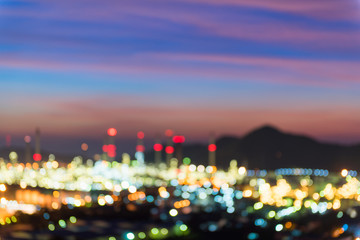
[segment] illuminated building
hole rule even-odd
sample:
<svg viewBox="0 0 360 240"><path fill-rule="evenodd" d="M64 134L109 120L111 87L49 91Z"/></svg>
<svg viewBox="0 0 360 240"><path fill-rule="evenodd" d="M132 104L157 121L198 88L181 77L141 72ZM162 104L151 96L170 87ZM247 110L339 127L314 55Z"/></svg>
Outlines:
<svg viewBox="0 0 360 240"><path fill-rule="evenodd" d="M208 158L209 156L208 162L209 166L216 166L216 148L215 139L211 134L209 143L208 148L209 154Z"/></svg>
<svg viewBox="0 0 360 240"><path fill-rule="evenodd" d="M41 161L42 159L42 157L40 149L41 145L40 147L40 128L36 128L35 133L35 152L33 156L34 161Z"/></svg>
<svg viewBox="0 0 360 240"><path fill-rule="evenodd" d="M162 158L161 160L162 154L163 146L162 146L160 138L158 137L156 140L156 141L153 147L154 151L154 160L156 161L154 161L157 166L162 162Z"/></svg>
<svg viewBox="0 0 360 240"><path fill-rule="evenodd" d="M137 134L137 143L135 157L139 166L144 166L145 162L145 157L144 153L145 149L143 142L144 136L145 136L144 132L140 131Z"/></svg>
<svg viewBox="0 0 360 240"><path fill-rule="evenodd" d="M176 135L173 137L173 141L175 148L175 155L178 160L178 161L182 161L182 145L185 141L185 137L181 135Z"/></svg>
<svg viewBox="0 0 360 240"><path fill-rule="evenodd" d="M167 166L170 166L170 160L172 159L174 151L172 139L173 135L173 131L171 129L167 129L165 132L165 135L167 139L167 146L165 148L166 158L166 162Z"/></svg>
<svg viewBox="0 0 360 240"><path fill-rule="evenodd" d="M26 146L25 147L25 161L29 163L30 161L31 163L31 137L28 135L24 137L24 141Z"/></svg>
<svg viewBox="0 0 360 240"><path fill-rule="evenodd" d="M11 135L7 134L6 137L6 147L11 147Z"/></svg>
<svg viewBox="0 0 360 240"><path fill-rule="evenodd" d="M109 161L114 161L114 160L116 156L115 136L117 135L117 130L114 128L109 128L107 131L108 138L107 136L108 142L105 148L107 155Z"/></svg>

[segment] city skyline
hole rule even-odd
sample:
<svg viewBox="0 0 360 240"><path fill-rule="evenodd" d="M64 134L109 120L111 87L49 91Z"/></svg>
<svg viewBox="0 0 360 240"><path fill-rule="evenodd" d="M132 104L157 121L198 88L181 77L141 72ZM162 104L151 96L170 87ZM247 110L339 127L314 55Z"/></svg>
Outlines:
<svg viewBox="0 0 360 240"><path fill-rule="evenodd" d="M277 240L291 239L304 240L332 239L343 240L360 240L360 104L360 0L153 0L149 1L101 0L54 1L42 0L0 0L0 239L150 240L159 239L185 240L202 239Z"/></svg>
<svg viewBox="0 0 360 240"><path fill-rule="evenodd" d="M136 132L142 129L151 137L169 128L196 141L205 142L212 131L219 136L231 134L241 136L255 128L269 123L284 131L305 134L322 141L350 144L360 143L359 81L360 41L360 2L355 0L322 2L305 1L290 3L283 1L261 1L257 2L239 1L157 1L141 3L110 1L106 4L98 1L56 2L35 0L30 1L1 1L0 6L0 82L1 86L0 109L0 141L4 143L5 135L11 134L15 141L30 133L38 126L50 138L57 137L63 141L81 137L101 140L106 128L116 127L122 139L133 139Z"/></svg>

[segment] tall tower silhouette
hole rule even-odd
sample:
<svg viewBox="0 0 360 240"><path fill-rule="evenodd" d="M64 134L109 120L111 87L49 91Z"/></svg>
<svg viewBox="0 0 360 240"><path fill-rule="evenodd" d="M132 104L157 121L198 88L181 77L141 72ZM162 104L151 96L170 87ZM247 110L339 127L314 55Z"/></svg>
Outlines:
<svg viewBox="0 0 360 240"><path fill-rule="evenodd" d="M40 136L40 128L37 127L35 130L35 152L33 156L33 159L36 161L41 161L42 157L41 155Z"/></svg>
<svg viewBox="0 0 360 240"><path fill-rule="evenodd" d="M183 153L182 146L185 141L185 137L181 135L177 135L173 137L173 141L175 146L175 151L176 157L180 163L181 161L182 163Z"/></svg>
<svg viewBox="0 0 360 240"><path fill-rule="evenodd" d="M166 155L166 163L169 168L170 166L170 160L172 159L174 151L173 143L172 141L173 131L169 129L168 128L165 132L165 133L167 140L167 145L165 149Z"/></svg>
<svg viewBox="0 0 360 240"><path fill-rule="evenodd" d="M208 163L209 166L216 166L216 151L217 147L215 142L215 138L213 134L211 134L210 137L210 139L208 147L209 154Z"/></svg>
<svg viewBox="0 0 360 240"><path fill-rule="evenodd" d="M12 135L8 134L6 136L6 146L7 148L11 147L11 136Z"/></svg>
<svg viewBox="0 0 360 240"><path fill-rule="evenodd" d="M26 143L25 150L25 161L27 162L31 162L31 144L30 146L31 141L31 137L27 135L27 136L24 137L25 145Z"/></svg>
<svg viewBox="0 0 360 240"><path fill-rule="evenodd" d="M107 145L104 142L104 146L107 146L102 149L107 153L107 159L105 160L113 161L115 160L116 154L115 137L117 133L117 130L114 128L109 128L107 132L107 136L106 137L107 141Z"/></svg>
<svg viewBox="0 0 360 240"><path fill-rule="evenodd" d="M35 131L35 153L37 154L41 154L40 151L41 146L40 143L40 128L37 127Z"/></svg>
<svg viewBox="0 0 360 240"><path fill-rule="evenodd" d="M140 131L137 134L137 143L135 157L136 158L139 165L140 166L144 166L145 162L145 157L144 155L145 149L143 140L145 135L144 132Z"/></svg>
<svg viewBox="0 0 360 240"><path fill-rule="evenodd" d="M159 166L162 161L162 155L163 145L162 147L160 136L157 136L155 142L154 147L153 145L154 153L154 161L157 166Z"/></svg>
<svg viewBox="0 0 360 240"><path fill-rule="evenodd" d="M108 160L108 154L107 156L108 149L107 151L108 145L108 141L109 143L108 138L109 138L108 134L105 134L103 140L103 144L102 149L103 151L101 159L104 160Z"/></svg>

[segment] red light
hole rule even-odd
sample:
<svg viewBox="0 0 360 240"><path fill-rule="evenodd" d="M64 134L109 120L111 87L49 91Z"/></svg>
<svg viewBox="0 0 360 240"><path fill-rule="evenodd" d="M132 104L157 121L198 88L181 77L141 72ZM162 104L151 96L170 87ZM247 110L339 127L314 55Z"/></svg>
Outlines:
<svg viewBox="0 0 360 240"><path fill-rule="evenodd" d="M217 147L215 144L209 144L208 149L211 153L212 152L216 151Z"/></svg>
<svg viewBox="0 0 360 240"><path fill-rule="evenodd" d="M104 151L102 152L107 152L108 150L107 145L103 145L102 150Z"/></svg>
<svg viewBox="0 0 360 240"><path fill-rule="evenodd" d="M185 141L185 137L183 136L178 135L173 137L173 142L176 143L184 143Z"/></svg>
<svg viewBox="0 0 360 240"><path fill-rule="evenodd" d="M42 157L41 154L37 153L33 154L33 157L34 161L41 161Z"/></svg>
<svg viewBox="0 0 360 240"><path fill-rule="evenodd" d="M112 158L116 156L116 152L110 152L110 150L107 154L108 156Z"/></svg>
<svg viewBox="0 0 360 240"><path fill-rule="evenodd" d="M109 136L115 136L117 134L117 130L114 128L109 128L107 132Z"/></svg>
<svg viewBox="0 0 360 240"><path fill-rule="evenodd" d="M144 132L140 131L137 133L137 137L140 139L143 139L144 137Z"/></svg>
<svg viewBox="0 0 360 240"><path fill-rule="evenodd" d="M173 135L174 132L172 130L168 129L165 131L165 135L168 137L174 136Z"/></svg>
<svg viewBox="0 0 360 240"><path fill-rule="evenodd" d="M116 146L113 144L109 144L107 147L107 151L110 152L115 152L116 150Z"/></svg>
<svg viewBox="0 0 360 240"><path fill-rule="evenodd" d="M155 151L162 151L163 147L161 144L158 143L153 145L155 146L153 147Z"/></svg>
<svg viewBox="0 0 360 240"><path fill-rule="evenodd" d="M144 152L145 151L145 147L142 145L137 145L136 148L136 152Z"/></svg>
<svg viewBox="0 0 360 240"><path fill-rule="evenodd" d="M174 152L174 148L172 146L168 146L165 148L165 152L168 154L173 154Z"/></svg>
<svg viewBox="0 0 360 240"><path fill-rule="evenodd" d="M107 153L109 157L115 157L116 155L116 146L114 144L111 144L107 145Z"/></svg>

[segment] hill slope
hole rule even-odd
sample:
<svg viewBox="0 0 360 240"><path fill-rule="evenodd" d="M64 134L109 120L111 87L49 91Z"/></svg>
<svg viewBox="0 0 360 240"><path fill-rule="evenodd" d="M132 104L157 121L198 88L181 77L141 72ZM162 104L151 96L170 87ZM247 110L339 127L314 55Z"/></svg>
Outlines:
<svg viewBox="0 0 360 240"><path fill-rule="evenodd" d="M344 146L335 144L321 143L308 137L299 135L295 135L282 132L275 128L270 126L264 126L253 131L242 138L227 136L219 138L216 142L217 146L216 158L218 167L227 168L231 159L237 159L240 164L246 164L251 168L259 168L272 169L286 167L326 168L336 170L344 167L354 169L360 168L360 145L354 146ZM207 145L191 145L184 145L183 150L184 156L190 157L195 164L206 164L208 158Z"/></svg>

